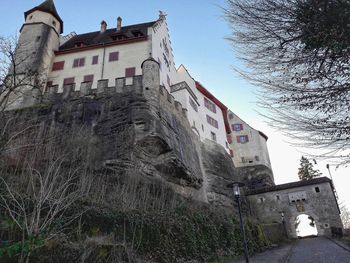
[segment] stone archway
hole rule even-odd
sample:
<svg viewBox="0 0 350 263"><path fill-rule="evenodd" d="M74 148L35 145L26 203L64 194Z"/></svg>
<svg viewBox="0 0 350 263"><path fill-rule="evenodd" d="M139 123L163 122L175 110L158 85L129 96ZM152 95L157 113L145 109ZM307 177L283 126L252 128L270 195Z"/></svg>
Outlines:
<svg viewBox="0 0 350 263"><path fill-rule="evenodd" d="M317 233L317 235L324 235L324 231L322 226L321 225L319 218L316 214L311 211L301 211L303 212L290 213L288 219L286 220L288 225L286 226L287 230L288 236L294 238L298 238L299 234L297 231L296 222L297 218L303 215L305 215L309 216L313 219L314 223L314 226Z"/></svg>
<svg viewBox="0 0 350 263"><path fill-rule="evenodd" d="M341 235L342 231L342 223L339 214L340 213L332 182L329 178L322 177L309 180L284 184L252 190L246 194L257 217L263 224L277 224L281 222L289 238L297 238L295 226L295 221L298 216L302 214L306 214L312 217L315 221L315 226L319 236L324 236Z"/></svg>
<svg viewBox="0 0 350 263"><path fill-rule="evenodd" d="M296 234L298 238L300 237L317 236L318 234L317 228L316 226L316 222L314 218L306 213L296 216L295 223Z"/></svg>

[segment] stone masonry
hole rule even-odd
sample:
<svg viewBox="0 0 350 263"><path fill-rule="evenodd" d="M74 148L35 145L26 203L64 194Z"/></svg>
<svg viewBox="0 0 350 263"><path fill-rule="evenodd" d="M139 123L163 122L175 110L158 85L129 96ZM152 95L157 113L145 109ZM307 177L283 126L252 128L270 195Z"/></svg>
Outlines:
<svg viewBox="0 0 350 263"><path fill-rule="evenodd" d="M288 236L296 238L297 236L295 225L296 219L298 215L305 214L309 215L315 220L315 224L319 235L333 236L332 234L342 228L342 223L339 215L340 213L334 191L334 188L331 180L325 177L273 186L249 191L246 193L251 205L251 209L261 223L266 224L283 223Z"/></svg>

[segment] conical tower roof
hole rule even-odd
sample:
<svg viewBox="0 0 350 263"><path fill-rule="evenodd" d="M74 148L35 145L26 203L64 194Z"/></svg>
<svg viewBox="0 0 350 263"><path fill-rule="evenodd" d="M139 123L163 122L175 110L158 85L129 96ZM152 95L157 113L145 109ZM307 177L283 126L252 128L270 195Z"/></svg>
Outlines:
<svg viewBox="0 0 350 263"><path fill-rule="evenodd" d="M41 4L29 10L24 13L25 19L26 19L29 14L35 11L40 11L44 12L49 13L52 15L60 22L61 26L61 32L58 33L63 33L63 21L60 17L57 11L53 0L46 0Z"/></svg>

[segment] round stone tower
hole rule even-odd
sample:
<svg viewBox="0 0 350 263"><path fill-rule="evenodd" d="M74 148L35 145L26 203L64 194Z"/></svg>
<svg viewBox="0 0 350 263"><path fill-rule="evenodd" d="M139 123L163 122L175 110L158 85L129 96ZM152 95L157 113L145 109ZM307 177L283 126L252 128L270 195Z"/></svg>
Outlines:
<svg viewBox="0 0 350 263"><path fill-rule="evenodd" d="M46 0L45 2L29 10L24 13L25 21L20 31L20 35L17 47L16 58L17 70L16 74L27 74L31 72L38 73L42 78L46 79L52 60L54 57L54 51L58 50L59 46L59 37L63 30L63 22L58 13L55 7L53 0Z"/></svg>

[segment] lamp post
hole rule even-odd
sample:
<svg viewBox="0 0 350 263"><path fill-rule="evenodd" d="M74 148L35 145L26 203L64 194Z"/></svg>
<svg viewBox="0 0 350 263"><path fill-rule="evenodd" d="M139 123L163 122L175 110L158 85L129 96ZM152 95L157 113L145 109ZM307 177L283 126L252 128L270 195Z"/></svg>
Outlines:
<svg viewBox="0 0 350 263"><path fill-rule="evenodd" d="M235 201L237 202L238 206L239 215L240 221L240 227L242 238L243 236L244 250L245 262L248 263L249 263L249 259L248 250L245 232L242 216L241 209L240 186L241 187L245 186L244 185L244 183L240 182L234 182L229 184L226 186L233 189L233 190Z"/></svg>
<svg viewBox="0 0 350 263"><path fill-rule="evenodd" d="M333 189L336 199L338 199L338 197L334 184L332 176L330 169L330 168L329 164L326 164L326 167L329 173L331 181L333 181L331 183L333 187Z"/></svg>
<svg viewBox="0 0 350 263"><path fill-rule="evenodd" d="M288 237L286 228L285 223L285 215L284 211L280 211L282 212L279 212L281 216L283 227L284 233L286 236L287 237Z"/></svg>

